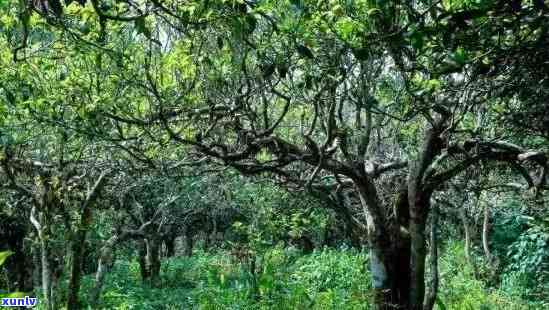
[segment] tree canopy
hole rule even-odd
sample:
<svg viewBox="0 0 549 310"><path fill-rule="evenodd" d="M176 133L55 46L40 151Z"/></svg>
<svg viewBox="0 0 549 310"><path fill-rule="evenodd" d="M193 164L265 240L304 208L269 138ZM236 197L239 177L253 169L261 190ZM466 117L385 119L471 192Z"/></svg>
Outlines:
<svg viewBox="0 0 549 310"><path fill-rule="evenodd" d="M335 211L356 243L367 240L376 305L382 310L394 305L402 309L431 309L435 301L436 287L426 294L428 221L437 212L438 202L456 193L468 197L488 187L504 187L530 194L527 198L546 205L549 125L548 5L543 1L451 0L385 1L380 0L326 1L292 0L256 0L162 1L153 0L23 1L0 1L0 132L3 185L11 194L27 198L44 253L51 247L46 243L52 221L63 221L74 233L73 253L81 253L94 202L103 185L120 191L120 209L127 198L140 207L127 210L134 227L127 237L149 235L149 245L175 232L170 228L188 213L169 213L164 205L178 200L178 180L230 169L256 180L266 178L288 191L308 194ZM79 287L79 261L73 258L72 285ZM177 220L157 224L155 211ZM242 215L226 209L223 217L235 219ZM70 310L78 304L77 298L67 303ZM216 219L213 212L195 213ZM67 205L79 205L72 214Z"/></svg>

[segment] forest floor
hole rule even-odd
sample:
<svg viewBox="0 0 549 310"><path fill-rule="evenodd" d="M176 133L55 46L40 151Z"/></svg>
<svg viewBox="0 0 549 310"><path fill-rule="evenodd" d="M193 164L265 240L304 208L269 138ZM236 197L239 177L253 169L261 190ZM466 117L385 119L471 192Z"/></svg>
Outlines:
<svg viewBox="0 0 549 310"><path fill-rule="evenodd" d="M171 309L369 309L368 301L371 297L370 278L364 263L368 259L364 253L347 249L331 249L317 250L310 254L303 254L296 250L274 248L267 251L258 259L255 278L249 271L249 263L236 261L228 253L221 251L215 254L198 251L191 257L176 257L165 260L162 266L160 283L154 287L141 281L138 261L118 260L109 276L102 297L103 309L148 309L152 310ZM517 296L517 288L491 290L483 281L475 279L473 271L464 261L463 248L459 243L447 248L440 260L441 286L435 309L542 309L542 307L527 303ZM91 275L85 278L82 296L85 303L87 290L91 288L93 279Z"/></svg>

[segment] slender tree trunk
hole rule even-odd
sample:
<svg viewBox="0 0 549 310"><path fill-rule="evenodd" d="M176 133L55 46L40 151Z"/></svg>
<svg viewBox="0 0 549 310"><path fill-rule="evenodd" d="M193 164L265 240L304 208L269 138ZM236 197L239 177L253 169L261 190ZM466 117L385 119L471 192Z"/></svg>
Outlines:
<svg viewBox="0 0 549 310"><path fill-rule="evenodd" d="M432 310L434 306L436 299L438 291L439 276L438 265L438 242L437 237L438 215L438 208L439 207L435 206L432 211L431 224L430 239L429 250L430 248L429 257L430 273L431 279L428 294L426 293L423 310Z"/></svg>
<svg viewBox="0 0 549 310"><path fill-rule="evenodd" d="M90 293L90 297L91 303L94 309L95 309L100 302L102 288L105 280L105 275L109 272L112 267L114 263L114 252L113 248L118 242L125 238L125 235L119 236L120 235L115 235L105 242L105 245L101 248L100 252L100 256L98 262L98 266L95 277L95 282L93 287Z"/></svg>
<svg viewBox="0 0 549 310"><path fill-rule="evenodd" d="M48 242L45 238L41 238L41 258L42 280L42 288L44 301L42 302L47 310L53 310L53 305L52 282L52 276L50 267L49 246Z"/></svg>
<svg viewBox="0 0 549 310"><path fill-rule="evenodd" d="M459 207L459 212L463 227L464 231L465 247L464 252L465 250L465 257L468 263L468 264L473 265L473 263L471 259L470 251L471 247L471 235L470 228L465 209L463 207Z"/></svg>
<svg viewBox="0 0 549 310"><path fill-rule="evenodd" d="M488 264L490 268L489 279L491 281L495 281L497 278L497 271L499 267L499 263L498 258L491 253L489 245L490 219L490 215L489 204L485 203L484 210L483 225L482 238L482 242L484 251Z"/></svg>
<svg viewBox="0 0 549 310"><path fill-rule="evenodd" d="M98 260L98 267L96 273L94 286L90 292L91 302L93 308L95 309L100 302L102 288L104 283L105 277L107 275L114 264L115 258L115 246L119 243L131 237L143 237L143 230L152 222L149 222L142 225L138 230L132 231L127 231L114 235L105 242L100 251L100 256Z"/></svg>
<svg viewBox="0 0 549 310"><path fill-rule="evenodd" d="M87 193L85 201L81 204L81 218L79 223L78 223L72 239L71 250L72 258L67 301L67 310L77 310L81 308L79 297L80 284L82 276L82 267L84 259L84 251L87 232L92 221L93 214L91 205L95 200L102 185L105 179L107 172L104 171L95 182L91 190Z"/></svg>
<svg viewBox="0 0 549 310"><path fill-rule="evenodd" d="M99 258L97 271L96 271L94 287L92 289L90 293L90 300L93 307L94 308L100 303L101 293L105 278L105 275L110 271L112 264L112 249L103 249L102 252L101 257Z"/></svg>
<svg viewBox="0 0 549 310"><path fill-rule="evenodd" d="M490 226L489 228L490 213L489 206L490 205L486 204L485 205L483 213L483 221L482 240L483 248L485 256L487 260L491 265L493 258L493 257L490 251L489 244L489 232Z"/></svg>
<svg viewBox="0 0 549 310"><path fill-rule="evenodd" d="M53 310L53 301L52 278L52 274L50 262L50 245L48 240L50 235L49 224L49 217L45 215L43 210L39 214L38 219L35 217L36 213L36 207L33 207L31 211L30 220L37 232L38 238L40 242L40 254L41 276L41 286L43 294L43 300L42 302L46 310ZM43 203L41 208L47 210L45 202Z"/></svg>
<svg viewBox="0 0 549 310"><path fill-rule="evenodd" d="M41 261L40 250L33 247L32 252L33 267L32 272L33 287L42 289L41 286Z"/></svg>

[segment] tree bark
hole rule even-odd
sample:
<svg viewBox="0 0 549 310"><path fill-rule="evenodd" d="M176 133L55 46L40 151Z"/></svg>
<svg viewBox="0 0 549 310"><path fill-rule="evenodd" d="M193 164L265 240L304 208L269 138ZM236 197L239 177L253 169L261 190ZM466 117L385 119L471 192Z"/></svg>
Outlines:
<svg viewBox="0 0 549 310"><path fill-rule="evenodd" d="M365 183L359 184L357 186L364 211L367 216L370 266L372 279L372 283L374 290L374 308L379 310L392 309L405 309L408 305L410 286L409 278L410 272L410 240L407 235L400 226L397 221L391 222L384 221L382 212L373 183L366 180ZM407 204L406 195L404 195L404 201L398 199L396 208L407 210ZM407 217L407 212L403 212L401 216Z"/></svg>
<svg viewBox="0 0 549 310"><path fill-rule="evenodd" d="M120 234L115 234L105 242L100 251L100 256L98 262L98 266L95 277L95 283L90 293L92 307L95 309L100 302L101 292L104 282L106 276L114 264L115 258L115 251L114 249L117 244L129 238L143 237L143 230L150 225L151 221L150 222L145 223L138 229L125 231Z"/></svg>
<svg viewBox="0 0 549 310"><path fill-rule="evenodd" d="M79 309L80 305L78 295L79 290L80 286L81 272L82 261L83 247L83 243L85 240L84 233L78 231L71 245L71 251L72 255L70 276L69 281L68 293L67 300L67 309L72 310Z"/></svg>
<svg viewBox="0 0 549 310"><path fill-rule="evenodd" d="M436 299L438 291L439 278L438 263L438 242L437 237L438 215L438 209L436 205L432 210L431 225L430 238L429 251L430 249L429 256L430 273L431 279L428 294L426 293L423 310L432 310L434 306Z"/></svg>
<svg viewBox="0 0 549 310"><path fill-rule="evenodd" d="M192 231L189 227L185 231L185 242L184 255L188 257L192 256L193 248L194 243Z"/></svg>
<svg viewBox="0 0 549 310"><path fill-rule="evenodd" d="M53 310L53 305L52 282L52 278L50 266L49 249L49 245L46 239L41 239L41 258L42 280L42 288L44 301L42 302L47 310Z"/></svg>
<svg viewBox="0 0 549 310"><path fill-rule="evenodd" d="M473 265L473 263L471 259L470 248L471 250L471 234L469 224L465 210L463 207L459 207L459 212L463 227L464 230L465 248L464 250L466 259L468 264Z"/></svg>
<svg viewBox="0 0 549 310"><path fill-rule="evenodd" d="M147 261L147 251L144 239L138 241L138 261L140 266L140 270L142 281L144 283L148 281L150 277L150 272L148 268Z"/></svg>
<svg viewBox="0 0 549 310"><path fill-rule="evenodd" d="M160 247L161 243L159 239L154 237L146 240L146 245L147 251L146 260L148 271L149 269L151 284L154 286L158 284L160 279L160 269L161 265L160 260Z"/></svg>
<svg viewBox="0 0 549 310"><path fill-rule="evenodd" d="M490 214L489 205L487 204L486 203L483 212L483 222L482 239L483 249L487 260L491 265L493 258L491 251L490 253L489 242L489 231L490 227L489 226Z"/></svg>
<svg viewBox="0 0 549 310"><path fill-rule="evenodd" d="M33 287L36 288L40 288L41 290L41 259L40 250L33 247L32 252L32 256L33 264L32 275Z"/></svg>
<svg viewBox="0 0 549 310"><path fill-rule="evenodd" d="M41 273L41 285L43 296L43 302L45 310L53 310L52 273L50 263L50 255L49 232L49 219L44 213L44 211L40 212L38 219L35 217L36 213L36 207L33 206L30 216L30 220L37 232L37 235L40 242L40 251ZM43 208L45 208L45 204L43 204Z"/></svg>
<svg viewBox="0 0 549 310"><path fill-rule="evenodd" d="M100 300L101 293L105 278L105 275L109 272L112 267L114 261L113 248L114 244L116 244L118 240L118 236L114 236L105 243L107 244L102 247L100 257L98 261L98 265L95 277L95 282L93 287L90 293L90 299L93 309L99 304Z"/></svg>
<svg viewBox="0 0 549 310"><path fill-rule="evenodd" d="M71 272L69 282L67 304L67 310L76 310L81 308L78 294L79 294L81 278L82 274L82 267L84 251L87 229L87 227L80 227L74 236L73 241L71 247L72 258L71 265ZM91 214L85 214L82 216L91 216Z"/></svg>
<svg viewBox="0 0 549 310"><path fill-rule="evenodd" d="M412 248L411 255L411 268L410 303L410 309L420 309L422 308L425 291L425 284L424 280L425 276L426 241L425 230L426 225L424 220L420 218L414 218L410 226L411 244Z"/></svg>
<svg viewBox="0 0 549 310"><path fill-rule="evenodd" d="M164 243L166 246L166 255L167 257L171 257L175 256L175 242L176 238L174 234L173 236L170 236L164 239Z"/></svg>

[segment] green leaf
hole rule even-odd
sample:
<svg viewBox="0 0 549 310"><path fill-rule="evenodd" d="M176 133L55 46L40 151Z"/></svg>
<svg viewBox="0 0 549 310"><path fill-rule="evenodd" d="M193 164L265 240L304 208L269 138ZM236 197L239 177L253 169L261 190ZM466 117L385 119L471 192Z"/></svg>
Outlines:
<svg viewBox="0 0 549 310"><path fill-rule="evenodd" d="M0 252L0 266L2 266L6 259L13 254L15 253L11 251L2 251L4 252Z"/></svg>

